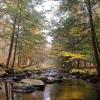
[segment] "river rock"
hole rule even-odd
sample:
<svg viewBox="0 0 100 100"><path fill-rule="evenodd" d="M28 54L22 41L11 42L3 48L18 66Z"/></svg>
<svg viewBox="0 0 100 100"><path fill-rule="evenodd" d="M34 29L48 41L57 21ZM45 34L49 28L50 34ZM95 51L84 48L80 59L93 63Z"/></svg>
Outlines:
<svg viewBox="0 0 100 100"><path fill-rule="evenodd" d="M34 79L23 79L20 81L26 84L28 84L34 86L36 90L44 90L45 88L45 83L43 81Z"/></svg>
<svg viewBox="0 0 100 100"><path fill-rule="evenodd" d="M13 86L13 90L14 92L23 93L29 93L34 91L34 87L31 85L23 83L15 83Z"/></svg>

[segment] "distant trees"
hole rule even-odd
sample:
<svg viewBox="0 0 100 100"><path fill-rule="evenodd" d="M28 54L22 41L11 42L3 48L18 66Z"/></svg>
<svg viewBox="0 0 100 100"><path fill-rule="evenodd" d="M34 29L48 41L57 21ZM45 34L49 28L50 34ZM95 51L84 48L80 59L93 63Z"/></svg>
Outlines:
<svg viewBox="0 0 100 100"><path fill-rule="evenodd" d="M30 65L34 64L33 65L37 62L38 51L40 51L36 48L42 48L44 38L43 40L43 38L41 30L40 16L39 13L38 13L35 11L31 0L16 0L18 1L13 0L11 0L6 1L2 1L1 12L0 11L1 19L0 18L1 25L0 31L2 32L0 36L1 39L2 37L4 42L4 40L8 41L4 44L8 45L5 48L5 53L6 51L5 58L7 54L8 55L7 59L6 66L12 68L12 70L14 66Z"/></svg>

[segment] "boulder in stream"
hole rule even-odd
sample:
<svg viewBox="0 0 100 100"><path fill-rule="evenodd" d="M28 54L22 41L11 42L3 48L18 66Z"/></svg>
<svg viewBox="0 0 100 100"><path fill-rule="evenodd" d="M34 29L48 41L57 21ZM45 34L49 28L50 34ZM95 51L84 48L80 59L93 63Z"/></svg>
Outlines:
<svg viewBox="0 0 100 100"><path fill-rule="evenodd" d="M34 91L34 87L31 85L23 83L15 83L13 86L13 91L19 93L29 93Z"/></svg>
<svg viewBox="0 0 100 100"><path fill-rule="evenodd" d="M31 86L35 87L36 90L44 90L45 88L45 83L43 81L34 79L22 79L21 82L26 84L33 85Z"/></svg>

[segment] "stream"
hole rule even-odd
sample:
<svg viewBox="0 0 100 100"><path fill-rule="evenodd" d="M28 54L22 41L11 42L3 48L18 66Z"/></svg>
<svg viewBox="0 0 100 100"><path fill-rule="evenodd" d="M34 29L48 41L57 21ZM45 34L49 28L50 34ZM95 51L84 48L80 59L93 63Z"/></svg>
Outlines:
<svg viewBox="0 0 100 100"><path fill-rule="evenodd" d="M61 83L47 84L44 91L35 91L32 93L25 93L27 94L23 93L25 94L21 93L14 93L14 100L100 100L100 98L96 98L98 97L96 92L92 87L90 84L88 84L85 82L81 80L71 79L67 80L63 80L63 82ZM4 89L4 82L1 82L0 84L1 88L0 93L0 100L6 100L6 98L4 97L6 97Z"/></svg>

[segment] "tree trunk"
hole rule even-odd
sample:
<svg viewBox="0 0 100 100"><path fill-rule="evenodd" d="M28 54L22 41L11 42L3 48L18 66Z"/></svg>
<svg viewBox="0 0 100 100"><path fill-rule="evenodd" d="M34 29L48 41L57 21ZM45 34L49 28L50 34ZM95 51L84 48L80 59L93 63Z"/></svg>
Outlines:
<svg viewBox="0 0 100 100"><path fill-rule="evenodd" d="M91 4L90 0L87 0L87 7L89 14L89 19L91 31L92 42L94 51L95 58L97 66L97 72L99 78L100 76L100 63L99 54L97 42L96 34L93 21L92 13L91 8Z"/></svg>
<svg viewBox="0 0 100 100"><path fill-rule="evenodd" d="M86 68L86 60L84 60L83 63L83 68Z"/></svg>
<svg viewBox="0 0 100 100"><path fill-rule="evenodd" d="M21 21L20 17L21 17L22 6L21 4L20 10L18 23L17 33L16 34L15 45L14 50L15 48L12 61L12 66L11 66L13 70L15 61L17 48L18 42L19 33L20 21Z"/></svg>
<svg viewBox="0 0 100 100"><path fill-rule="evenodd" d="M10 61L11 57L13 48L14 39L16 27L17 17L18 10L19 8L19 2L17 5L16 13L14 18L14 22L13 26L11 39L10 42L10 46L8 56L7 60L6 65L8 68Z"/></svg>
<svg viewBox="0 0 100 100"><path fill-rule="evenodd" d="M17 16L16 18L16 15L14 19L13 30L11 38L10 46L8 56L6 64L7 68L9 65L10 60L12 53L13 45L14 41L15 29Z"/></svg>
<svg viewBox="0 0 100 100"><path fill-rule="evenodd" d="M80 62L81 61L77 60L77 68L81 67L80 66Z"/></svg>
<svg viewBox="0 0 100 100"><path fill-rule="evenodd" d="M21 56L21 51L19 46L18 49L18 61L17 66L21 66L21 61L22 57Z"/></svg>

